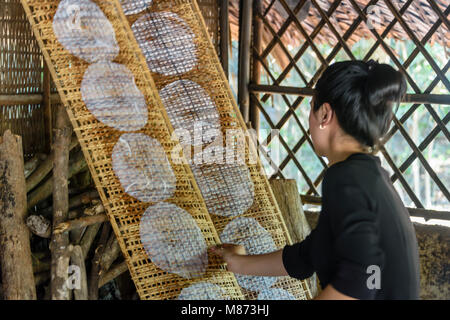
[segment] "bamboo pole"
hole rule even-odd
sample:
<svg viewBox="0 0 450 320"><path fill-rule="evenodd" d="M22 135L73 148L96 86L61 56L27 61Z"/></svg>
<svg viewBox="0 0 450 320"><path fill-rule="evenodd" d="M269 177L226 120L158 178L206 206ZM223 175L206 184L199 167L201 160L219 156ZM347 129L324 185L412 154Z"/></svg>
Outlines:
<svg viewBox="0 0 450 320"><path fill-rule="evenodd" d="M29 239L29 232L24 220L26 212L26 193L23 158L22 143L21 137L12 135L8 129L0 139L0 256L0 263L3 289L3 298L7 300L36 300L35 281L33 275L30 244Z"/></svg>
<svg viewBox="0 0 450 320"><path fill-rule="evenodd" d="M52 115L51 90L51 79L49 70L46 62L44 60L43 84L43 102L42 102L44 109L44 125L45 131L46 151L44 152L50 153L51 149L52 141Z"/></svg>
<svg viewBox="0 0 450 320"><path fill-rule="evenodd" d="M89 300L97 300L98 298L99 279L103 271L101 268L101 259L103 255L108 238L111 227L110 223L104 223L98 244L94 254L94 259L93 257L90 278L89 287L88 292Z"/></svg>
<svg viewBox="0 0 450 320"><path fill-rule="evenodd" d="M44 94L2 94L0 97L0 106L7 106L22 105L35 104L39 104L43 103L44 99ZM62 103L58 94L54 93L55 94L50 94L50 100L52 104Z"/></svg>
<svg viewBox="0 0 450 320"><path fill-rule="evenodd" d="M261 53L263 26L260 16L262 13L262 0L254 0L253 19L253 51L254 55L260 55ZM260 123L260 115L259 110L255 102L250 99L250 105L249 116L252 127L256 132L257 137L259 133ZM253 69L251 82L255 84L259 84L261 76L261 65L259 62L259 60L253 57L252 60L253 64L252 71Z"/></svg>
<svg viewBox="0 0 450 320"><path fill-rule="evenodd" d="M84 259L86 259L97 234L101 226L101 224L95 224L86 228L86 229L80 242L80 245L83 251L83 255Z"/></svg>
<svg viewBox="0 0 450 320"><path fill-rule="evenodd" d="M116 278L129 270L125 261L112 266L112 267L109 271L103 274L100 278L98 285L99 289L101 287L110 281L114 280Z"/></svg>
<svg viewBox="0 0 450 320"><path fill-rule="evenodd" d="M303 87L280 86L276 85L266 85L250 84L249 88L250 92L255 93L282 94L286 94L302 96L313 96L315 91L311 88ZM431 104L450 105L450 95L442 94L406 94L404 98L400 101L406 103Z"/></svg>
<svg viewBox="0 0 450 320"><path fill-rule="evenodd" d="M112 264L121 254L121 250L116 237L114 233L112 233L104 251L103 254L101 261L101 270L105 271L110 269L110 268Z"/></svg>
<svg viewBox="0 0 450 320"><path fill-rule="evenodd" d="M68 190L69 168L69 147L72 131L66 110L60 106L57 110L54 141L53 168L53 226L54 228L67 220L69 205ZM70 300L70 292L66 285L68 277L70 255L68 251L69 241L68 234L63 234L53 233L50 246L52 256L51 273L51 296L52 300Z"/></svg>
<svg viewBox="0 0 450 320"><path fill-rule="evenodd" d="M250 78L250 59L251 57L250 52L251 42L252 10L253 0L244 0L240 2L241 5L240 10L239 43L239 47L238 92L238 102L243 119L245 123L249 123L249 106L250 100L248 87Z"/></svg>
<svg viewBox="0 0 450 320"><path fill-rule="evenodd" d="M222 67L228 80L229 74L229 62L228 64L229 56L229 39L230 35L229 26L229 0L221 0L220 3L220 55Z"/></svg>

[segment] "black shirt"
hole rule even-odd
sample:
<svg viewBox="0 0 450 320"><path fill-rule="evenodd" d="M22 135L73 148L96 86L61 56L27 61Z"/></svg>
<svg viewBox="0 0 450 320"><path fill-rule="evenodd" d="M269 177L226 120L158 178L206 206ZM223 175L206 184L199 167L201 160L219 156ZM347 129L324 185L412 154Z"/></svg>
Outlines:
<svg viewBox="0 0 450 320"><path fill-rule="evenodd" d="M330 283L339 292L358 299L419 299L419 256L416 236L409 214L394 188L387 173L381 166L379 158L371 155L358 153L352 155L345 160L329 167L325 174L322 187L322 207L317 226L303 242L283 247L283 264L290 277L304 279L316 272L323 289Z"/></svg>

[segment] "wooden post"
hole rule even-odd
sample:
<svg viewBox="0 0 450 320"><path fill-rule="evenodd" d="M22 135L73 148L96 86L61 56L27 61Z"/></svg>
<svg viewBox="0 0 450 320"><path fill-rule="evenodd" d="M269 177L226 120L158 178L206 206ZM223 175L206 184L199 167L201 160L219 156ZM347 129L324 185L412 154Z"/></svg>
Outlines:
<svg viewBox="0 0 450 320"><path fill-rule="evenodd" d="M79 287L74 287L73 291L75 300L88 300L87 272L86 271L85 263L83 255L83 252L81 247L77 245L73 247L71 257L71 265L76 266L79 271L79 277L78 281Z"/></svg>
<svg viewBox="0 0 450 320"><path fill-rule="evenodd" d="M284 220L294 242L299 242L305 239L307 235L311 232L311 229L304 214L301 200L295 179L270 179L270 184L282 213Z"/></svg>
<svg viewBox="0 0 450 320"><path fill-rule="evenodd" d="M26 192L23 157L22 140L20 136L14 136L8 129L0 139L0 262L2 281L3 286L2 290L3 298L7 300L36 300L36 295L35 282L33 274L30 244L29 239L29 232L24 220L26 211Z"/></svg>
<svg viewBox="0 0 450 320"><path fill-rule="evenodd" d="M263 26L262 22L259 16L262 14L262 0L254 0L253 19L253 54L252 56L256 54L260 55L261 53L262 38ZM259 110L255 102L250 102L249 119L252 124L252 127L256 132L257 137L259 133L260 121L260 117ZM254 58L252 60L253 65L252 70L252 78L251 82L255 84L259 84L261 76L261 65L258 59Z"/></svg>
<svg viewBox="0 0 450 320"><path fill-rule="evenodd" d="M104 271L109 270L114 261L121 255L121 250L119 244L115 235L113 231L107 243L100 262L101 266L101 270Z"/></svg>
<svg viewBox="0 0 450 320"><path fill-rule="evenodd" d="M220 57L222 66L225 74L228 80L229 74L229 66L228 62L229 58L229 42L230 38L229 23L229 0L221 0L220 3Z"/></svg>
<svg viewBox="0 0 450 320"><path fill-rule="evenodd" d="M295 179L270 179L270 184L287 228L293 242L295 243L303 241L311 231L311 228L304 213L300 196ZM311 298L315 297L318 293L318 287L315 273L308 281L309 288L311 292Z"/></svg>
<svg viewBox="0 0 450 320"><path fill-rule="evenodd" d="M108 238L111 227L110 223L104 223L102 229L98 245L94 253L94 257L92 261L90 280L88 291L89 300L97 300L98 296L99 280L101 275L103 274L103 270L101 268L101 261L105 248Z"/></svg>
<svg viewBox="0 0 450 320"><path fill-rule="evenodd" d="M239 22L240 20L239 31L239 53L238 98L239 106L245 123L249 122L249 90L248 88L250 76L250 59L252 16L252 10L253 0L244 0L240 2Z"/></svg>
<svg viewBox="0 0 450 320"><path fill-rule="evenodd" d="M44 60L43 84L43 101L42 101L44 109L44 117L45 139L46 143L47 143L45 152L50 153L52 142L52 117L51 92L51 78L49 70L46 62Z"/></svg>
<svg viewBox="0 0 450 320"><path fill-rule="evenodd" d="M71 138L72 130L65 108L61 106L57 109L56 118L56 124L53 147L54 148L53 169L53 228L66 221L69 207L68 181L69 175L69 146ZM53 233L50 248L52 254L51 273L51 296L52 300L66 300L70 299L70 292L66 284L67 284L70 253L68 249L69 243L68 233L57 234Z"/></svg>

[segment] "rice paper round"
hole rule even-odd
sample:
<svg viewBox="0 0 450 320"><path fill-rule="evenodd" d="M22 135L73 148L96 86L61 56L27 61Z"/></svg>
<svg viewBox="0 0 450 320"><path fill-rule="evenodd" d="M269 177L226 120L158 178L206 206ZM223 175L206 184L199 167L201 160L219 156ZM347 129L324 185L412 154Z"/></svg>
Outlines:
<svg viewBox="0 0 450 320"><path fill-rule="evenodd" d="M198 84L190 80L177 80L164 87L159 93L172 125L175 130L184 129L188 131L191 139L191 144L195 146L211 143L219 136L221 136L219 114L216 106L206 91Z"/></svg>
<svg viewBox="0 0 450 320"><path fill-rule="evenodd" d="M226 217L235 217L244 213L252 206L254 199L254 185L251 179L249 170L247 166L243 164L233 163L231 164L225 163L223 164L213 164L191 165L194 176L200 189L210 214L213 214Z"/></svg>
<svg viewBox="0 0 450 320"><path fill-rule="evenodd" d="M279 288L267 288L258 293L258 300L296 300L296 298L290 293L286 290Z"/></svg>
<svg viewBox="0 0 450 320"><path fill-rule="evenodd" d="M121 131L135 131L140 129L145 126L148 120L148 110L145 98L136 85L134 77L132 73L126 66L108 61L103 61L90 65L84 74L81 86L81 90L82 98L88 109L99 121L111 127Z"/></svg>
<svg viewBox="0 0 450 320"><path fill-rule="evenodd" d="M99 7L93 2L89 0L80 0L76 1L70 0L62 0L59 4L53 20L53 30L58 41L72 54L90 63L98 61L112 61L118 54L120 50L116 39L114 30L112 25Z"/></svg>
<svg viewBox="0 0 450 320"><path fill-rule="evenodd" d="M204 282L200 282L189 286L189 287L182 289L182 290L177 300L226 300L230 299L226 295L224 291L219 285L211 283Z"/></svg>
<svg viewBox="0 0 450 320"><path fill-rule="evenodd" d="M121 5L123 10L126 15L129 15L136 14L148 8L152 4L152 0L120 0Z"/></svg>
<svg viewBox="0 0 450 320"><path fill-rule="evenodd" d="M244 246L248 255L252 255L268 253L276 251L277 249L273 239L268 231L263 228L254 218L242 217L237 217L227 224L220 236L222 243L230 243ZM236 278L239 285L244 288L253 291L259 292L269 288L276 282L277 277L253 276L235 274Z"/></svg>
<svg viewBox="0 0 450 320"><path fill-rule="evenodd" d="M167 76L183 74L191 70L197 65L198 61L196 54L197 48L195 41L195 35L185 21L176 14L171 12L157 12L145 14L135 21L131 27L137 41L146 59L149 69L153 72Z"/></svg>
<svg viewBox="0 0 450 320"><path fill-rule="evenodd" d="M150 259L153 263L164 271L176 274L184 278L190 279L203 276L208 264L207 247L206 242L199 227L189 213L173 204L164 202L160 202L147 208L140 221L140 237L144 248Z"/></svg>
<svg viewBox="0 0 450 320"><path fill-rule="evenodd" d="M114 172L118 178L125 192L131 196L143 202L156 202L165 200L173 196L176 186L176 178L171 167L163 148L157 140L141 133L126 133L120 137L113 149L112 156L112 163Z"/></svg>

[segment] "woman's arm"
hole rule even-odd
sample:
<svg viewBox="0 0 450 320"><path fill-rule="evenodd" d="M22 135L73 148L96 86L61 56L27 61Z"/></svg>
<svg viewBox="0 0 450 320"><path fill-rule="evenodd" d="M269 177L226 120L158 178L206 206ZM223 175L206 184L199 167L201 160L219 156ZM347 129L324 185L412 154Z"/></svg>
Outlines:
<svg viewBox="0 0 450 320"><path fill-rule="evenodd" d="M349 296L342 293L338 291L330 284L326 286L326 287L318 296L313 299L316 300L359 300L357 299Z"/></svg>
<svg viewBox="0 0 450 320"><path fill-rule="evenodd" d="M282 249L271 253L256 255L247 255L243 246L230 244L224 244L216 246L210 248L211 252L215 253L222 257L227 264L227 269L232 272L243 275L270 276L287 276L288 274L284 267L282 259Z"/></svg>
<svg viewBox="0 0 450 320"><path fill-rule="evenodd" d="M210 251L222 257L227 264L227 269L231 272L244 275L269 276L288 276L282 261L282 249L271 253L256 255L246 255L245 249L243 246L230 244L224 244L212 247L211 246ZM338 291L329 284L314 300L357 300L354 298L346 295Z"/></svg>

